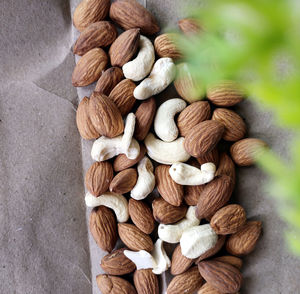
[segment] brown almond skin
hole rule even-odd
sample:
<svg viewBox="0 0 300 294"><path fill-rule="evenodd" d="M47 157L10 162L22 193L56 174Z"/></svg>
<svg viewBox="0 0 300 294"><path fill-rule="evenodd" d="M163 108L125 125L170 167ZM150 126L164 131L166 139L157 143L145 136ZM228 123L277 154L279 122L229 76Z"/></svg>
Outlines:
<svg viewBox="0 0 300 294"><path fill-rule="evenodd" d="M214 148L213 150L207 153L200 157L196 158L197 160L200 165L210 162L214 163L216 167L218 167L219 161L219 153L217 148Z"/></svg>
<svg viewBox="0 0 300 294"><path fill-rule="evenodd" d="M169 57L173 59L177 59L182 58L182 54L176 46L174 42L175 38L176 38L176 34L172 33L167 33L159 35L156 39L155 38L154 45L155 51L159 57Z"/></svg>
<svg viewBox="0 0 300 294"><path fill-rule="evenodd" d="M117 84L111 92L109 96L118 108L121 113L122 117L126 115L130 112L134 105L136 101L133 94L134 90L136 87L135 83L128 79L123 80Z"/></svg>
<svg viewBox="0 0 300 294"><path fill-rule="evenodd" d="M143 233L147 234L151 234L155 227L155 221L150 208L145 202L136 200L131 198L128 204L129 214L132 221Z"/></svg>
<svg viewBox="0 0 300 294"><path fill-rule="evenodd" d="M232 180L234 185L235 185L235 165L229 155L228 155L224 152L220 155L218 168L215 174L215 176L225 175L229 176Z"/></svg>
<svg viewBox="0 0 300 294"><path fill-rule="evenodd" d="M135 28L136 29L131 29L126 31L119 35L117 39L113 42L109 50L109 55L111 63L112 66L116 66L121 67L126 63L131 60L131 59L135 54L137 51L139 44L140 34L140 30Z"/></svg>
<svg viewBox="0 0 300 294"><path fill-rule="evenodd" d="M249 221L237 232L229 237L226 243L226 249L229 253L233 255L240 256L246 255L252 252L255 248L257 242L260 236L261 232L262 223L259 221Z"/></svg>
<svg viewBox="0 0 300 294"><path fill-rule="evenodd" d="M180 29L184 34L189 35L196 34L202 31L199 25L195 19L187 18L183 18L185 19L181 19L178 21L178 25Z"/></svg>
<svg viewBox="0 0 300 294"><path fill-rule="evenodd" d="M106 255L102 258L100 266L105 272L106 273L110 275L118 275L116 276L128 274L134 271L135 271L136 267L134 263L124 255L124 250L126 250L126 248L120 248L122 249L117 249Z"/></svg>
<svg viewBox="0 0 300 294"><path fill-rule="evenodd" d="M135 114L136 118L136 122L134 136L137 140L142 141L145 139L148 134L154 118L156 111L156 104L155 100L152 96L144 102L143 101L137 109Z"/></svg>
<svg viewBox="0 0 300 294"><path fill-rule="evenodd" d="M196 266L194 266L185 272L176 276L173 278L168 286L167 290L167 294L181 294L183 293L188 294L192 294L197 290L199 289L203 282L203 280Z"/></svg>
<svg viewBox="0 0 300 294"><path fill-rule="evenodd" d="M240 270L241 270L243 262L242 259L239 258L235 256L226 255L228 256L222 256L214 258L214 260L230 264Z"/></svg>
<svg viewBox="0 0 300 294"><path fill-rule="evenodd" d="M87 27L91 24L104 19L106 18L109 12L110 4L110 0L84 0L80 2L80 3L76 8L73 15L73 23L77 30L81 32Z"/></svg>
<svg viewBox="0 0 300 294"><path fill-rule="evenodd" d="M111 19L125 30L136 28L140 28L142 34L151 35L158 33L160 29L153 15L145 8L141 4L134 0L119 0L112 3L110 8L109 15Z"/></svg>
<svg viewBox="0 0 300 294"><path fill-rule="evenodd" d="M136 169L132 168L130 168L122 171L117 174L112 180L109 186L109 190L112 192L120 194L124 194L131 191L135 185L137 181L137 173Z"/></svg>
<svg viewBox="0 0 300 294"><path fill-rule="evenodd" d="M102 294L137 294L137 293L134 287L126 280L122 278L114 276L106 275L101 274L103 275L97 275L96 280L98 287Z"/></svg>
<svg viewBox="0 0 300 294"><path fill-rule="evenodd" d="M155 199L152 203L153 215L156 221L163 224L169 224L177 222L185 217L187 210L187 206L183 204L180 206L174 206L170 204L161 197Z"/></svg>
<svg viewBox="0 0 300 294"><path fill-rule="evenodd" d="M115 246L118 238L117 233L117 226L115 216L112 210L104 206L100 206L97 208L93 209L90 215L90 222L89 220L90 231L94 239L100 248L105 251L111 252Z"/></svg>
<svg viewBox="0 0 300 294"><path fill-rule="evenodd" d="M211 284L206 283L199 289L200 290L196 293L199 294L224 294L210 285ZM236 293L232 293L235 294L239 294L237 291Z"/></svg>
<svg viewBox="0 0 300 294"><path fill-rule="evenodd" d="M113 164L113 167L116 172L118 172L133 166L136 164L145 156L146 150L145 146L142 143L140 146L140 152L139 156L135 159L128 159L126 155L125 154L121 154L116 157Z"/></svg>
<svg viewBox="0 0 300 294"><path fill-rule="evenodd" d="M143 269L139 270L136 270L133 276L134 284L138 294L159 294L159 285L157 276L152 272L152 269Z"/></svg>
<svg viewBox="0 0 300 294"><path fill-rule="evenodd" d="M89 112L91 120L96 130L102 135L111 138L115 137L123 133L124 129L124 123L120 112L114 103L108 97L103 94L94 91L90 98L89 107Z"/></svg>
<svg viewBox="0 0 300 294"><path fill-rule="evenodd" d="M231 178L225 175L217 177L212 181L205 185L205 187L202 192L200 196L198 201L196 213L198 218L200 219L204 218L209 217L226 204L229 200L233 190L233 184Z"/></svg>
<svg viewBox="0 0 300 294"><path fill-rule="evenodd" d="M213 216L210 222L210 224L214 231L219 235L226 235L235 233L245 224L246 220L246 213L242 206L236 204L233 204L225 206L217 211Z"/></svg>
<svg viewBox="0 0 300 294"><path fill-rule="evenodd" d="M239 141L238 141L231 146L230 150L231 156L235 163L240 166L250 166L254 164L255 163L255 159L261 155L263 151L263 149L267 147L267 144L263 141L259 139L253 138L247 138Z"/></svg>
<svg viewBox="0 0 300 294"><path fill-rule="evenodd" d="M93 195L97 197L99 196L108 190L111 180L112 182L113 176L113 170L112 165L109 161L105 161L103 162L94 162L90 167L87 172L85 176L85 184L88 191Z"/></svg>
<svg viewBox="0 0 300 294"><path fill-rule="evenodd" d="M156 167L155 172L155 178L158 191L160 194L164 199L166 201L170 204L176 206L180 206L183 200L183 186L178 184L174 182L169 173L169 168L171 167L167 165L160 165Z"/></svg>
<svg viewBox="0 0 300 294"><path fill-rule="evenodd" d="M124 77L123 72L120 68L116 67L112 67L108 69L101 75L101 76L98 81L95 88L95 92L99 92L105 94L103 95L109 96L109 95L112 90Z"/></svg>
<svg viewBox="0 0 300 294"><path fill-rule="evenodd" d="M77 109L76 116L76 121L78 130L82 138L89 140L95 139L99 137L100 137L100 135L96 130L93 125L90 118L88 108L89 110L89 99L88 97L84 97L79 104Z"/></svg>
<svg viewBox="0 0 300 294"><path fill-rule="evenodd" d="M216 146L222 137L224 130L224 125L219 122L211 120L207 120L200 123L193 127L187 134L185 138L184 145L185 149L191 156L196 157L200 157L213 150Z"/></svg>
<svg viewBox="0 0 300 294"><path fill-rule="evenodd" d="M242 276L239 270L233 266L229 264L217 261L203 261L198 264L199 271L201 275L206 281L208 283L222 293L235 293L239 291L241 287L242 281Z"/></svg>
<svg viewBox="0 0 300 294"><path fill-rule="evenodd" d="M104 50L99 48L92 49L82 56L76 65L72 75L72 83L74 87L83 87L91 84L99 79L103 71L106 67L108 63L108 57Z"/></svg>
<svg viewBox="0 0 300 294"><path fill-rule="evenodd" d="M178 244L174 250L173 253L171 262L171 266L170 271L172 275L178 275L183 273L189 269L192 265L194 261L194 259L190 259L182 255L180 244Z"/></svg>
<svg viewBox="0 0 300 294"><path fill-rule="evenodd" d="M233 141L233 142L237 141L241 139L245 136L246 132L246 125L243 119L235 112L231 110L223 108L216 108L213 113L212 120L216 120L224 124L225 128L225 130L223 134L223 139L227 141Z"/></svg>
<svg viewBox="0 0 300 294"><path fill-rule="evenodd" d="M119 237L128 248L134 251L145 250L149 252L153 251L153 243L151 239L148 235L144 233L134 225L125 223L119 223L118 226Z"/></svg>
<svg viewBox="0 0 300 294"><path fill-rule="evenodd" d="M190 206L194 206L197 205L199 198L205 186L206 185L199 185L195 186L184 186L184 200L186 204Z"/></svg>
<svg viewBox="0 0 300 294"><path fill-rule="evenodd" d="M199 101L191 104L184 109L179 115L177 121L177 126L179 130L181 136L185 137L190 131L194 127L198 124L206 120L209 120L211 116L211 111L209 103L206 101Z"/></svg>
<svg viewBox="0 0 300 294"><path fill-rule="evenodd" d="M209 86L207 90L207 98L215 105L223 107L229 107L235 105L243 100L243 93L240 88L238 84L232 81L222 81L220 82Z"/></svg>
<svg viewBox="0 0 300 294"><path fill-rule="evenodd" d="M75 44L73 50L74 54L82 56L90 50L94 48L101 47L105 47L109 45L116 39L117 35L117 31L115 26L111 22L107 21L100 21L91 24L82 31Z"/></svg>

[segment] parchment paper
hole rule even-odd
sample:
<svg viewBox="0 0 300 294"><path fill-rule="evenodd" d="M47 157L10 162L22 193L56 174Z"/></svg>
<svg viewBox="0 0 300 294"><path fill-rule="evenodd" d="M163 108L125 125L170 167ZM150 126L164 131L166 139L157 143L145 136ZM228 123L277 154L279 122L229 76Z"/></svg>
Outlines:
<svg viewBox="0 0 300 294"><path fill-rule="evenodd" d="M1 161L0 178L0 293L33 294L65 294L100 293L95 284L95 276L101 272L100 259L104 254L96 245L87 230L87 221L89 213L84 204L84 190L83 175L92 162L90 156L91 142L81 140L76 128L75 113L79 99L94 88L76 90L72 86L70 80L75 63L71 48L77 34L71 23L71 14L80 0L9 0L0 0L0 25L1 29L0 56L1 83L0 90L0 157ZM264 232L255 252L244 259L243 273L245 281L241 292L246 294L271 293L295 294L300 293L299 279L300 275L299 260L287 253L282 237L283 225L280 221L275 210L274 201L265 194L263 188L266 178L256 167L238 169L238 184L234 195L235 199L245 207L250 218L262 220ZM271 114L259 111L250 101L245 101L237 107L238 112L246 119L250 135L265 139L276 151L284 156L287 152L289 138L286 133L272 126ZM184 1L174 0L161 1L160 0L141 1L157 18L162 28L175 28L178 18L185 16L182 7ZM175 96L175 90L171 88L159 95L158 101Z"/></svg>

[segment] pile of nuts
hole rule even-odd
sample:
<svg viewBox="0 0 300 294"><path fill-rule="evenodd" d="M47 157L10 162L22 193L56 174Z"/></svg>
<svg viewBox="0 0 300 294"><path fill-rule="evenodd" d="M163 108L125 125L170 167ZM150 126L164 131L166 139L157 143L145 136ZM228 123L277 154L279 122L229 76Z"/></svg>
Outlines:
<svg viewBox="0 0 300 294"><path fill-rule="evenodd" d="M205 94L191 76L185 63L176 63L183 56L175 46L172 34L163 34L156 37L153 45L147 36L156 34L160 29L152 14L134 0L117 0L111 4L109 0L83 0L75 10L73 21L75 26L81 33L74 46L74 53L82 56L74 70L71 81L75 87L82 87L97 82L94 92L88 97L83 98L78 107L76 119L80 135L87 140L95 140L91 152L94 162L86 173L85 182L88 191L85 197L86 205L92 208L90 219L90 231L99 247L109 253L101 261L101 267L106 274L98 275L96 279L102 294L159 294L158 276L169 269L173 277L167 289L167 294L192 294L197 290L199 294L238 293L242 283L241 267L242 263L241 257L253 251L261 233L261 221L247 221L245 209L237 204L228 204L235 185L235 164L242 166L252 165L259 148L267 145L259 139L245 138L246 126L242 118L235 112L228 108L242 101L244 96L237 84L231 81L224 81L208 87ZM169 99L156 109L155 96L165 90L173 81L180 98ZM187 35L201 32L199 27L193 19L183 19L179 21L180 30ZM222 140L233 142L228 153L218 151ZM164 243L177 244L170 260L164 248ZM127 279L119 277L133 273L133 285ZM123 243L124 248L114 249L119 237ZM115 24L125 30L118 36ZM160 197L151 195L156 187ZM109 16L111 21L104 20ZM221 249L224 254L218 254Z"/></svg>

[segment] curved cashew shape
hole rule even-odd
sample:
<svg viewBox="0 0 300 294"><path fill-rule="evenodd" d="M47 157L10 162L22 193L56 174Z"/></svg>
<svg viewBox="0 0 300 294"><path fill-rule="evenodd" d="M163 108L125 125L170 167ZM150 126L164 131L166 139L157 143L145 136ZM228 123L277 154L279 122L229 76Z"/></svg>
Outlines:
<svg viewBox="0 0 300 294"><path fill-rule="evenodd" d="M134 97L139 100L144 100L148 98L161 92L168 87L175 78L176 72L176 67L171 58L161 58L156 61L148 78L144 79L134 90Z"/></svg>
<svg viewBox="0 0 300 294"><path fill-rule="evenodd" d="M174 117L177 113L182 111L186 107L186 103L183 99L177 98L168 100L159 106L154 121L154 129L157 136L162 140L166 142L171 142L175 140L178 136L179 131L174 120Z"/></svg>
<svg viewBox="0 0 300 294"><path fill-rule="evenodd" d="M130 144L131 144L135 128L136 118L135 114L133 113L129 113L127 116L125 124L124 133L122 137L122 141L121 143L123 150L123 152L129 159L131 155L132 157L130 150ZM133 159L137 158L135 157L136 158L131 158Z"/></svg>
<svg viewBox="0 0 300 294"><path fill-rule="evenodd" d="M144 142L148 153L149 157L158 162L164 164L172 164L178 162L184 162L188 160L190 156L186 151L184 147L184 139L185 138L181 137L172 142L165 142L158 139L151 133L149 133Z"/></svg>
<svg viewBox="0 0 300 294"><path fill-rule="evenodd" d="M212 163L206 163L201 165L201 169L199 169L190 165L183 163L177 162L179 163L175 163L169 168L169 173L172 178L177 184L184 185L201 185L209 182L213 180L216 169L215 165Z"/></svg>
<svg viewBox="0 0 300 294"><path fill-rule="evenodd" d="M166 242L171 243L178 243L184 231L185 231L189 228L194 226L198 226L200 224L200 220L197 218L195 214L196 210L196 206L190 206L186 214L185 218L175 224L166 225L161 223L158 227L158 234L159 238Z"/></svg>
<svg viewBox="0 0 300 294"><path fill-rule="evenodd" d="M140 49L138 54L136 58L124 64L122 68L125 78L130 79L134 81L139 81L145 78L150 72L154 63L155 59L155 55L154 48L151 41L147 38L146 37L141 35L140 37L139 46Z"/></svg>
<svg viewBox="0 0 300 294"><path fill-rule="evenodd" d="M183 255L187 257L192 259L197 258L215 246L218 240L218 236L215 232L211 227L209 223L204 225L202 225L189 228L182 234L180 241L181 250Z"/></svg>
<svg viewBox="0 0 300 294"><path fill-rule="evenodd" d="M118 222L121 223L125 222L129 219L128 204L127 200L126 199L123 195L109 192L107 192L98 197L93 196L93 195L88 192L87 191L85 198L85 200L86 206L91 207L95 207L103 205L113 210L116 216Z"/></svg>
<svg viewBox="0 0 300 294"><path fill-rule="evenodd" d="M138 174L138 178L136 184L132 190L131 193L131 197L136 200L141 200L147 197L153 190L155 186L155 177L153 173L153 166L151 162L148 158L149 157L144 157L138 164L137 168Z"/></svg>
<svg viewBox="0 0 300 294"><path fill-rule="evenodd" d="M145 250L141 250L137 252L133 251L126 250L124 251L124 255L128 258L134 263L135 263L137 271L138 270L142 269L146 269L153 268L152 272L157 275L161 274L167 270L171 265L171 262L165 251L163 247L163 243L161 239L158 239L155 244L151 254Z"/></svg>

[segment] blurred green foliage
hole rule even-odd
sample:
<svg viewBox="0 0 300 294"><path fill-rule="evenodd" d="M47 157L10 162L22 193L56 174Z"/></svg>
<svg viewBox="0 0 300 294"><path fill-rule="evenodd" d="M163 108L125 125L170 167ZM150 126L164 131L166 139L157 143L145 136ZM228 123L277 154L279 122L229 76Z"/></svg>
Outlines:
<svg viewBox="0 0 300 294"><path fill-rule="evenodd" d="M240 82L246 90L249 97L258 101L262 105L273 111L275 120L281 127L285 127L294 132L294 138L291 144L291 157L288 163L270 151L258 159L258 163L270 176L268 187L269 193L278 199L280 216L288 223L286 234L287 239L291 249L300 256L300 98L300 1L296 0L210 0L205 2L200 1L197 9L193 8L190 12L191 17L197 19L204 30L198 35L180 37L179 44L185 55L191 73L204 87L208 84L223 79L232 79Z"/></svg>

